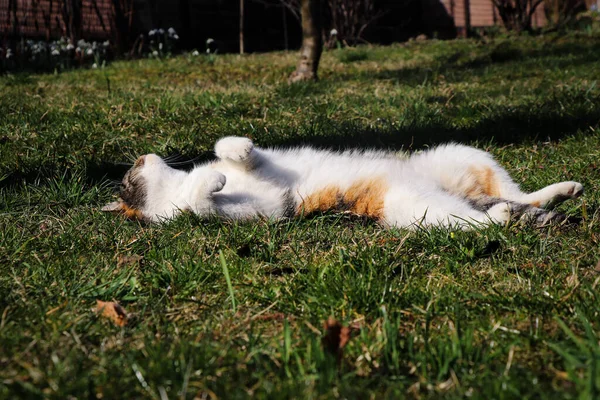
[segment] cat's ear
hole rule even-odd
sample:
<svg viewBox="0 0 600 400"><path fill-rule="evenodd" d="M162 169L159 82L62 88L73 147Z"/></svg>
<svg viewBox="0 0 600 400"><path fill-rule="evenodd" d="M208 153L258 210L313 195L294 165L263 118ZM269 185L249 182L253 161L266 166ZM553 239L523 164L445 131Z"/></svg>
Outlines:
<svg viewBox="0 0 600 400"><path fill-rule="evenodd" d="M106 204L103 208L102 206L101 211L106 212L119 213L124 211L127 209L123 206L125 205L123 201L119 200L120 201L116 201Z"/></svg>

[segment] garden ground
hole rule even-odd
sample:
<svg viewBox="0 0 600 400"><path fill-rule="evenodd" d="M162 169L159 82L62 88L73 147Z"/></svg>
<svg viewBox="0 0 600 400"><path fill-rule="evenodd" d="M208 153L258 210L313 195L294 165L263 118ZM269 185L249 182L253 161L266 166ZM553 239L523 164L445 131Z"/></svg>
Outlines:
<svg viewBox="0 0 600 400"><path fill-rule="evenodd" d="M101 398L242 398L246 397L351 398L592 398L600 393L599 300L600 242L600 34L573 34L430 42L329 51L324 54L318 83L287 85L286 78L294 68L296 53L208 56L115 62L103 69L73 71L56 74L0 76L0 397ZM114 198L114 186L137 155L152 152L169 157L183 168L210 158L215 139L231 134L248 136L261 146L307 144L331 147L369 147L416 151L438 142L461 141L492 152L527 191L561 180L582 181L587 193L559 209L583 220L579 225L537 229L517 223L467 232L384 230L370 221L348 215L324 214L301 220L234 223L185 216L165 225L144 225L101 213L98 208ZM354 329L339 361L323 347L324 323L331 316ZM122 328L95 312L97 300L119 302L130 316Z"/></svg>

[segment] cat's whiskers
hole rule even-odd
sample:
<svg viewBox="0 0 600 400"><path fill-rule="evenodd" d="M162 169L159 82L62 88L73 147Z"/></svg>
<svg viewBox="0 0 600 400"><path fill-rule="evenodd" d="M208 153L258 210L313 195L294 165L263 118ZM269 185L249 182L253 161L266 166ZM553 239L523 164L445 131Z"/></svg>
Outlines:
<svg viewBox="0 0 600 400"><path fill-rule="evenodd" d="M119 187L122 181L113 179L109 179L107 183L107 185L111 187L111 188L115 188Z"/></svg>
<svg viewBox="0 0 600 400"><path fill-rule="evenodd" d="M182 155L177 153L175 153L167 156L163 157L163 161L165 161L165 163L169 164L170 162L180 160L182 157Z"/></svg>
<svg viewBox="0 0 600 400"><path fill-rule="evenodd" d="M179 157L173 161L165 159L164 159L167 164L167 165L172 166L170 167L177 166L194 165L196 161L200 160L202 156L197 156L191 159L182 161L175 161L178 159L182 158L181 156Z"/></svg>

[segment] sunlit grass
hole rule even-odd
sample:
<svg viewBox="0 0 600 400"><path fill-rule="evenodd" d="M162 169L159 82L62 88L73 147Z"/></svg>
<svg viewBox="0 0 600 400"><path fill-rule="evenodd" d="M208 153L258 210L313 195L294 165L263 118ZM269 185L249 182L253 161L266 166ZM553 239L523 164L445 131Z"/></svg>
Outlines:
<svg viewBox="0 0 600 400"><path fill-rule="evenodd" d="M0 82L0 397L179 398L305 397L312 398L441 398L583 398L596 394L598 303L600 136L600 35L573 35L502 39L486 43L468 40L337 50L324 53L319 83L287 85L286 78L295 66L296 53L194 57L112 63L104 70L80 70L57 74L1 76ZM309 144L332 147L374 147L413 151L442 141L461 141L491 151L525 189L532 190L563 179L583 182L586 195L561 206L561 211L583 218L580 226L537 229L516 224L469 232L383 230L373 222L345 215L322 214L305 220L232 223L186 215L166 225L143 225L100 213L99 208L113 198L113 186L137 155L150 152L172 157L183 169L211 157L215 139L230 134L249 136L262 146ZM357 327L339 364L322 349L323 322L330 316ZM93 313L96 299L120 302L131 316L126 328L117 328Z"/></svg>

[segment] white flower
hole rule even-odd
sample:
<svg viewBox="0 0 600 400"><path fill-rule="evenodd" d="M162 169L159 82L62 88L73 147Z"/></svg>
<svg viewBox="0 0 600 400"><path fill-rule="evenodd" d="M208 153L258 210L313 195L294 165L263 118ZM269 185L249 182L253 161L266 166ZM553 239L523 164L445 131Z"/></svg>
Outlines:
<svg viewBox="0 0 600 400"><path fill-rule="evenodd" d="M75 49L76 53L80 53L81 52L81 48L79 47L78 47Z"/></svg>
<svg viewBox="0 0 600 400"><path fill-rule="evenodd" d="M60 51L57 49L53 49L51 53L51 55L56 56L60 55Z"/></svg>
<svg viewBox="0 0 600 400"><path fill-rule="evenodd" d="M192 56L199 56L199 52L196 50L195 49L192 53L191 52Z"/></svg>
<svg viewBox="0 0 600 400"><path fill-rule="evenodd" d="M330 36L336 36L338 35L338 31L334 28L335 29L331 29L330 34Z"/></svg>
<svg viewBox="0 0 600 400"><path fill-rule="evenodd" d="M88 55L93 55L93 51L91 48L87 50L86 53Z"/></svg>
<svg viewBox="0 0 600 400"><path fill-rule="evenodd" d="M73 44L69 43L66 47L67 50L73 50L75 47L74 48Z"/></svg>
<svg viewBox="0 0 600 400"><path fill-rule="evenodd" d="M158 52L156 50L152 52L153 56L158 56Z"/></svg>
<svg viewBox="0 0 600 400"><path fill-rule="evenodd" d="M168 33L171 35L175 35L176 33L175 29L173 27L169 27L171 28L168 28Z"/></svg>
<svg viewBox="0 0 600 400"><path fill-rule="evenodd" d="M162 50L163 46L163 43L159 43L159 50Z"/></svg>
<svg viewBox="0 0 600 400"><path fill-rule="evenodd" d="M178 40L179 38L180 37L176 34L172 36L173 39Z"/></svg>
<svg viewBox="0 0 600 400"><path fill-rule="evenodd" d="M213 43L214 43L214 39L210 38L209 37L206 41L206 44L207 46Z"/></svg>
<svg viewBox="0 0 600 400"><path fill-rule="evenodd" d="M154 36L156 34L156 30L152 29L154 30L149 31L148 35L150 36Z"/></svg>
<svg viewBox="0 0 600 400"><path fill-rule="evenodd" d="M93 63L92 66L93 69L96 69L98 67L96 63Z"/></svg>
<svg viewBox="0 0 600 400"><path fill-rule="evenodd" d="M207 54L210 54L210 49L207 48L206 51Z"/></svg>
<svg viewBox="0 0 600 400"><path fill-rule="evenodd" d="M109 47L110 43L109 40L105 40L107 41L103 42L103 46L105 47Z"/></svg>
<svg viewBox="0 0 600 400"><path fill-rule="evenodd" d="M164 35L164 30L161 28L157 30L157 33L161 35Z"/></svg>

